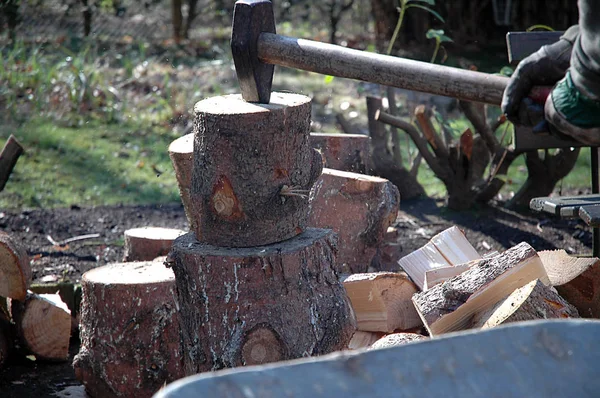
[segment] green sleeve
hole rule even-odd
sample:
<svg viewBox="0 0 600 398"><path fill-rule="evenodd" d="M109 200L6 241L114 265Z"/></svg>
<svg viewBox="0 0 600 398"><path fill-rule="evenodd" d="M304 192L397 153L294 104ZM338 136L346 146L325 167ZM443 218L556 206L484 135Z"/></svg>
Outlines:
<svg viewBox="0 0 600 398"><path fill-rule="evenodd" d="M578 0L579 14L579 35L576 35L571 60L571 73L574 85L585 95L592 100L600 100L600 0ZM568 31L563 38L568 39L567 35Z"/></svg>

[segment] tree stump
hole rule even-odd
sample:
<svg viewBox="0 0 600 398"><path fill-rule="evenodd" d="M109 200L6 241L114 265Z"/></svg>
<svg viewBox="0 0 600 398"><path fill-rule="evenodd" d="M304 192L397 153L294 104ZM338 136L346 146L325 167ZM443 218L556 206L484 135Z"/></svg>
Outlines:
<svg viewBox="0 0 600 398"><path fill-rule="evenodd" d="M333 270L336 246L332 231L312 228L291 239L275 244L250 248L230 248L214 246L197 241L192 233L180 237L175 241L167 262L175 272L180 309L179 319L185 349L184 364L186 375L228 367L258 364L327 353L346 348L355 330L355 320L344 289Z"/></svg>
<svg viewBox="0 0 600 398"><path fill-rule="evenodd" d="M58 294L39 294L28 293L24 301L10 300L10 313L16 328L19 339L28 351L38 359L56 361L64 361L68 359L71 330L71 315L69 310Z"/></svg>
<svg viewBox="0 0 600 398"><path fill-rule="evenodd" d="M0 231L0 296L7 297L18 300L24 300L27 294L27 288L31 285L32 274L27 253L24 247L10 235Z"/></svg>
<svg viewBox="0 0 600 398"><path fill-rule="evenodd" d="M193 164L194 134L191 133L177 139L170 144L168 150L171 161L174 168L179 188L181 198L191 230L195 230L192 215L188 213L191 208L191 203L190 194L192 176Z"/></svg>
<svg viewBox="0 0 600 398"><path fill-rule="evenodd" d="M370 143L371 139L368 135L354 134L340 134L310 133L310 142L313 148L320 150L325 158L325 167L350 172L366 174L371 171L370 152Z"/></svg>
<svg viewBox="0 0 600 398"><path fill-rule="evenodd" d="M309 146L311 104L308 97L295 94L272 93L270 104L256 104L243 101L241 95L231 95L209 98L197 103L194 108L194 163L191 188L191 206L188 210L197 239L215 246L248 247L270 244L294 237L306 228L309 191L321 172L323 163L321 155Z"/></svg>
<svg viewBox="0 0 600 398"><path fill-rule="evenodd" d="M311 193L309 226L320 228L330 228L339 235L339 253L336 264L336 272L341 273L359 273L366 272L378 249L390 224L396 219L400 198L397 188L389 181L382 178L325 168Z"/></svg>
<svg viewBox="0 0 600 398"><path fill-rule="evenodd" d="M169 252L173 242L178 236L182 235L186 232L178 229L154 227L137 228L129 229L124 232L124 238L125 248L123 261L127 262L136 261L151 261L160 256L166 256Z"/></svg>
<svg viewBox="0 0 600 398"><path fill-rule="evenodd" d="M84 384L88 393L95 397L150 397L165 384L183 377L182 366L182 354L179 326L176 317L177 308L174 273L159 262L132 262L112 264L86 272L82 278L83 299L81 306L81 349L74 361L76 377Z"/></svg>

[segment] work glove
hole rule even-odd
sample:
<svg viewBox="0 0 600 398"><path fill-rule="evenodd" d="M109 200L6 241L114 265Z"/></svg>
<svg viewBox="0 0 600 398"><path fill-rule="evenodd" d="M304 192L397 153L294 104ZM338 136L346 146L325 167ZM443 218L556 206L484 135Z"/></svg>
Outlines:
<svg viewBox="0 0 600 398"><path fill-rule="evenodd" d="M558 42L543 47L520 62L512 76L504 92L501 108L509 120L514 123L539 128L544 125L544 99L527 98L533 86L552 86L564 76L569 67L573 43L566 33Z"/></svg>

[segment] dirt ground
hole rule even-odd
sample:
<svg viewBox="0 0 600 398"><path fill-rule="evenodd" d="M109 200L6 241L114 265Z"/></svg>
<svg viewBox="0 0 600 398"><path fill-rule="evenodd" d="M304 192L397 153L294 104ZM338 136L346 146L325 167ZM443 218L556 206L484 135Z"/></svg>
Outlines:
<svg viewBox="0 0 600 398"><path fill-rule="evenodd" d="M186 229L187 223L182 206L178 204L164 205L103 207L89 208L75 206L68 209L38 210L0 213L0 229L11 234L24 243L32 260L35 282L80 281L82 273L92 268L121 260L123 255L123 232L130 227L156 226ZM591 249L591 231L579 220L561 220L548 216L529 212L519 213L506 210L497 204L466 212L454 212L444 209L439 202L430 199L402 202L396 224L397 234L394 238L401 248L403 256L422 246L435 234L453 225L459 226L480 253L508 248L522 241L528 242L537 250L564 249L571 253L589 253ZM8 364L0 373L0 397L28 397L77 396L77 390L68 390L79 385L69 363L44 363L21 357ZM72 237L89 234L99 234L98 238L79 241L62 247L55 246L47 239L48 234L55 241L61 241ZM79 344L77 338L73 338L71 348L71 360L78 350Z"/></svg>

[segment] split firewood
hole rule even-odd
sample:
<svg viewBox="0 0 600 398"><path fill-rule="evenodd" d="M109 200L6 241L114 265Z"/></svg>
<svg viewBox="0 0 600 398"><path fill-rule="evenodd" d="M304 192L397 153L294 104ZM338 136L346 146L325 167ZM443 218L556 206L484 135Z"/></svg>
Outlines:
<svg viewBox="0 0 600 398"><path fill-rule="evenodd" d="M370 350L374 349L378 349L392 347L402 345L416 341L423 340L427 339L427 337L419 334L413 333L393 333L385 336L378 340L369 347Z"/></svg>
<svg viewBox="0 0 600 398"><path fill-rule="evenodd" d="M10 321L8 314L4 310L3 308L0 308L0 370L10 355L12 348L12 337Z"/></svg>
<svg viewBox="0 0 600 398"><path fill-rule="evenodd" d="M28 293L24 301L10 299L10 313L17 330L18 337L26 349L38 359L64 361L68 359L69 344L71 333L71 316L70 311L58 294L40 294Z"/></svg>
<svg viewBox="0 0 600 398"><path fill-rule="evenodd" d="M481 257L474 247L470 243L462 231L458 227L454 226L443 231L431 238L431 241L438 251L445 257L449 264L454 265L463 264L475 260L481 259Z"/></svg>
<svg viewBox="0 0 600 398"><path fill-rule="evenodd" d="M370 332L357 330L352 337L348 345L348 349L355 350L355 349L366 348L370 347L370 346L385 335L385 333L379 332Z"/></svg>
<svg viewBox="0 0 600 398"><path fill-rule="evenodd" d="M187 232L177 229L155 227L144 227L126 230L124 233L125 249L124 262L137 261L151 261L158 257L167 255L171 248L174 240Z"/></svg>
<svg viewBox="0 0 600 398"><path fill-rule="evenodd" d="M413 294L417 292L417 288L404 273L380 272L382 273L368 273L351 275L344 280L344 285L352 306L356 318L358 330L376 332L392 332L398 329L403 330L421 325L421 321L411 301Z"/></svg>
<svg viewBox="0 0 600 398"><path fill-rule="evenodd" d="M193 165L194 135L195 134L191 133L177 139L170 144L168 150L169 154L175 173L178 184L180 195L186 216L193 230L191 212L191 203L190 194Z"/></svg>
<svg viewBox="0 0 600 398"><path fill-rule="evenodd" d="M458 265L481 259L481 257L474 248L468 241L460 229L454 226L443 231L433 237L426 245L402 258L398 261L398 265L408 274L421 290L424 290L425 284L425 274L431 270L443 267L449 267Z"/></svg>
<svg viewBox="0 0 600 398"><path fill-rule="evenodd" d="M160 262L149 262L112 263L89 271L82 276L83 299L81 305L81 348L73 363L76 377L84 384L88 393L95 397L150 397L165 384L183 377L182 358L183 354L180 338L180 328L177 319L178 303L176 297L174 273Z"/></svg>
<svg viewBox="0 0 600 398"><path fill-rule="evenodd" d="M426 271L425 273L423 291L427 291L434 286L443 282L462 273L470 268L470 266L477 264L480 260L476 260L471 262L454 266L447 266L435 268Z"/></svg>
<svg viewBox="0 0 600 398"><path fill-rule="evenodd" d="M576 307L582 317L600 318L600 259L596 258L582 258L570 256L563 250L556 250L552 251L542 251L538 253L547 272L551 285L555 287L559 294L571 304Z"/></svg>
<svg viewBox="0 0 600 398"><path fill-rule="evenodd" d="M10 235L0 231L0 296L20 300L24 300L27 293L27 288L31 285L32 275L28 256L24 247Z"/></svg>
<svg viewBox="0 0 600 398"><path fill-rule="evenodd" d="M327 168L358 173L366 174L371 170L370 159L370 143L371 139L368 135L356 134L340 134L310 133L310 142L312 147L321 151L325 158L325 167Z"/></svg>
<svg viewBox="0 0 600 398"><path fill-rule="evenodd" d="M545 284L549 284L548 277L541 261L535 250L528 244L523 242L495 257L481 260L468 270L457 276L424 292L418 293L413 296L415 306L431 336L453 331L462 330L469 327L471 318L477 314L488 310L498 302L508 296L515 290L536 279L540 279Z"/></svg>
<svg viewBox="0 0 600 398"><path fill-rule="evenodd" d="M579 318L578 310L560 296L553 287L544 285L539 279L537 279L518 289L517 289L506 298L500 301L492 308L484 312L476 314L472 322L471 328L491 328L506 323L542 319L565 318Z"/></svg>
<svg viewBox="0 0 600 398"><path fill-rule="evenodd" d="M331 229L338 234L339 249L336 264L336 272L341 273L351 273L366 272L383 240L386 230L396 218L400 199L398 190L392 183L385 179L366 175L325 168L311 193L309 220L309 225L313 227Z"/></svg>

